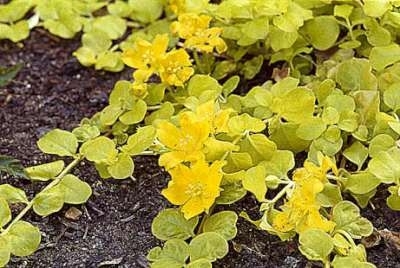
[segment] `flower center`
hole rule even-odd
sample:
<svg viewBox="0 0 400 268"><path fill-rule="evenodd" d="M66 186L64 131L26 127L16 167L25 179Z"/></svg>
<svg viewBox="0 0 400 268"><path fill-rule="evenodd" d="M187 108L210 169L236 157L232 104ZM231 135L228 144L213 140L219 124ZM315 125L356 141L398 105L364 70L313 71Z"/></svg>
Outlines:
<svg viewBox="0 0 400 268"><path fill-rule="evenodd" d="M199 182L195 182L188 185L185 192L186 194L192 197L194 197L198 196L202 194L204 190L204 188L203 184Z"/></svg>
<svg viewBox="0 0 400 268"><path fill-rule="evenodd" d="M179 145L184 148L191 144L193 141L193 137L189 135L185 135L184 137L179 140Z"/></svg>

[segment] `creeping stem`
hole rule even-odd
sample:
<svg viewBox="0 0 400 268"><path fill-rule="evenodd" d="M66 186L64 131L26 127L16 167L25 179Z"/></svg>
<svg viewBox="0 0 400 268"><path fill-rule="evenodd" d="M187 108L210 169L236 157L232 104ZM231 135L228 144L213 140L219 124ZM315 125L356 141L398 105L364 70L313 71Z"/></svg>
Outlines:
<svg viewBox="0 0 400 268"><path fill-rule="evenodd" d="M266 200L267 203L271 203L273 204L275 203L282 197L292 188L293 188L294 184L294 182L288 182L286 186L283 188L282 189L272 200Z"/></svg>
<svg viewBox="0 0 400 268"><path fill-rule="evenodd" d="M81 161L81 157L77 157L57 176L55 177L53 181L49 184L40 192L37 195L45 191L50 189L58 184L62 178L66 175ZM34 203L34 197L32 200L28 202L26 206L13 220L2 233L2 234L6 234L14 224L18 222L32 207Z"/></svg>

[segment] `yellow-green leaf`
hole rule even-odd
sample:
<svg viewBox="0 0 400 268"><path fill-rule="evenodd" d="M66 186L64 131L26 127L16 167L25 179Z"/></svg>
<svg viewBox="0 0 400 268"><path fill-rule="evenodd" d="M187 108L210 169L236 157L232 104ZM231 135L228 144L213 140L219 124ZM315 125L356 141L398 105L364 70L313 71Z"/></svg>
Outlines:
<svg viewBox="0 0 400 268"><path fill-rule="evenodd" d="M88 200L92 193L92 190L89 184L81 180L77 177L71 174L68 174L62 178L59 184L59 185L64 193L64 202L70 204L80 204L84 203Z"/></svg>
<svg viewBox="0 0 400 268"><path fill-rule="evenodd" d="M111 163L115 160L118 152L115 147L115 143L110 139L104 136L100 136L92 140L85 142L80 149L80 152L90 161L97 163L102 163L102 162L106 163L110 162Z"/></svg>
<svg viewBox="0 0 400 268"><path fill-rule="evenodd" d="M5 267L9 261L11 252L10 242L6 237L0 236L0 267Z"/></svg>
<svg viewBox="0 0 400 268"><path fill-rule="evenodd" d="M134 163L132 159L128 154L122 153L117 156L117 160L112 164L107 167L107 170L112 177L116 179L124 179L129 177L132 176L134 169Z"/></svg>
<svg viewBox="0 0 400 268"><path fill-rule="evenodd" d="M0 198L0 228L6 225L11 219L11 211L7 202L4 198Z"/></svg>
<svg viewBox="0 0 400 268"><path fill-rule="evenodd" d="M48 180L53 179L64 169L64 161L60 160L52 162L26 168L25 170L27 174L31 180L48 181Z"/></svg>
<svg viewBox="0 0 400 268"><path fill-rule="evenodd" d="M265 178L266 176L266 172L263 166L258 166L248 169L242 182L244 188L254 194L258 201L261 202L265 199L265 197L267 190Z"/></svg>
<svg viewBox="0 0 400 268"><path fill-rule="evenodd" d="M76 137L70 132L64 130L58 129L54 129L47 133L39 139L37 143L40 150L45 153L51 154L55 154L61 156L74 156L78 147L78 142Z"/></svg>
<svg viewBox="0 0 400 268"><path fill-rule="evenodd" d="M47 216L55 212L58 212L63 207L64 201L64 190L62 187L56 186L48 190L41 192L38 194L36 196L33 200L33 209L35 213L41 216Z"/></svg>
<svg viewBox="0 0 400 268"><path fill-rule="evenodd" d="M30 255L38 249L41 239L41 235L39 229L31 224L27 222L23 221L18 221L11 227L9 231L6 235L9 241L10 245L10 250L13 255L21 257Z"/></svg>

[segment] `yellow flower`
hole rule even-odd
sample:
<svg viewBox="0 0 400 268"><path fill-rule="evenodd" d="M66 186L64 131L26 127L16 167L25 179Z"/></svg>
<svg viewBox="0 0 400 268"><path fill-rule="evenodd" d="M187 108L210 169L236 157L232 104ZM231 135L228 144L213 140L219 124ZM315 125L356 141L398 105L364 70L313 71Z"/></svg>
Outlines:
<svg viewBox="0 0 400 268"><path fill-rule="evenodd" d="M227 47L225 42L220 36L222 32L222 28L216 27L209 28L209 25L212 18L206 15L198 15L194 13L186 13L179 15L178 20L171 24L171 30L173 33L177 33L180 38L185 39L184 46L188 48L195 49L205 52L210 53L215 49L219 53L226 51Z"/></svg>
<svg viewBox="0 0 400 268"><path fill-rule="evenodd" d="M134 80L132 84L133 92L136 97L141 98L145 98L148 94L147 88L147 84L146 82L148 78L151 74L146 70L136 70L133 74Z"/></svg>
<svg viewBox="0 0 400 268"><path fill-rule="evenodd" d="M169 0L168 3L168 5L172 12L178 15L179 14L184 13L186 9L186 5L185 0Z"/></svg>
<svg viewBox="0 0 400 268"><path fill-rule="evenodd" d="M308 212L304 218L304 220L300 221L297 227L297 232L300 233L305 231L305 230L313 228L320 229L326 232L329 232L334 229L335 225L335 223L326 219L320 214L318 209L314 209L309 211Z"/></svg>
<svg viewBox="0 0 400 268"><path fill-rule="evenodd" d="M199 35L201 31L203 31L209 28L209 24L212 18L210 16L204 15L198 15L194 13L186 13L179 15L178 20L178 21L173 22L171 25L171 29L173 33L178 33L179 37L184 39L188 39L196 35Z"/></svg>
<svg viewBox="0 0 400 268"><path fill-rule="evenodd" d="M319 166L315 165L315 164L307 160L304 164L304 168L313 176L319 180L324 183L328 181L326 175L329 170L332 170L335 175L339 174L338 173L338 170L335 163L327 156L323 156L322 154L318 154L318 158Z"/></svg>
<svg viewBox="0 0 400 268"><path fill-rule="evenodd" d="M147 88L147 84L146 83L134 81L132 84L133 92L134 95L139 98L144 99L148 94Z"/></svg>
<svg viewBox="0 0 400 268"><path fill-rule="evenodd" d="M181 164L169 171L172 178L168 185L168 188L162 190L162 195L166 197L173 205L182 205L181 210L184 214L185 218L189 219L204 212L208 212L208 210L213 204L220 193L220 188L219 188L223 174L222 174L221 169L224 164L224 161L215 161L210 166L204 161L199 161L189 167L185 165Z"/></svg>
<svg viewBox="0 0 400 268"><path fill-rule="evenodd" d="M310 162L306 161L303 168L300 168L295 171L293 175L293 180L295 183L295 187L291 195L287 201L282 207L282 211L278 212L278 213L273 220L273 225L276 230L283 232L295 231L299 233L311 228L317 228L327 232L333 230L335 223L324 218L319 211L321 206L317 200L317 195L323 190L326 180L326 174L330 169L334 169L334 163L327 157L321 157L321 166L320 167Z"/></svg>
<svg viewBox="0 0 400 268"><path fill-rule="evenodd" d="M210 0L195 0L197 1L189 0L169 0L168 2L168 6L169 8L174 14L179 15L183 13L191 12L198 13L202 12L207 8L209 1Z"/></svg>
<svg viewBox="0 0 400 268"><path fill-rule="evenodd" d="M209 135L207 122L195 120L194 118L186 113L182 113L179 118L180 128L177 127L173 124L167 121L161 121L157 127L157 136L159 141L169 149L172 151L165 153L160 156L159 161L160 166L164 166L167 170L176 167L179 163L186 162L194 162L205 158L204 154L202 151L204 143Z"/></svg>
<svg viewBox="0 0 400 268"><path fill-rule="evenodd" d="M164 56L168 46L169 39L167 33L162 35L157 35L154 39L152 43L142 39L136 41L133 48L125 51L122 57L123 62L127 65L134 68L147 71L151 74L158 66L158 61Z"/></svg>
<svg viewBox="0 0 400 268"><path fill-rule="evenodd" d="M159 72L162 82L168 85L181 86L193 75L194 69L190 67L192 64L189 56L184 49L179 49L168 52L164 58L160 60L160 67Z"/></svg>

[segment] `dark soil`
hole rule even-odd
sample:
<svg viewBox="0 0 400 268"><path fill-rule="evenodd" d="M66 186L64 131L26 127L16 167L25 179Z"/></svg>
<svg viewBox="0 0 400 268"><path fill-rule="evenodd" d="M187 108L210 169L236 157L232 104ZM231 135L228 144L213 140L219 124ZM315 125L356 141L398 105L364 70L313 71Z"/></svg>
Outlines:
<svg viewBox="0 0 400 268"><path fill-rule="evenodd" d="M167 176L157 165L157 159L153 157L135 158L135 181L129 180L119 181L99 179L93 167L88 163L82 163L73 173L91 184L94 194L85 205L77 206L84 214L77 220L68 220L65 216L68 205L60 212L45 218L30 213L25 219L40 227L42 234L42 243L40 248L34 255L24 258L12 258L9 267L149 267L145 257L149 249L160 244L150 232L151 223L157 212L169 204L160 196L160 190L166 186ZM72 130L83 117L89 117L106 105L109 92L115 82L120 79L129 79L131 70L116 74L106 73L83 67L70 55L79 45L78 40L60 40L48 35L45 31L34 30L29 39L23 42L23 46L4 41L0 41L0 66L10 66L17 63L23 63L24 67L13 82L4 88L0 88L0 153L20 159L25 166L42 163L53 159L39 151L35 143L41 135L54 128ZM257 230L249 222L239 219L238 228L238 235L230 244L231 249L229 255L216 263L214 267L309 267L313 266L298 253L296 242L281 242L278 238ZM376 210L367 209L364 214L373 222L376 228L400 232L400 214L386 208L383 193L374 202ZM370 260L379 267L400 267L400 253L393 248L382 244L368 250ZM41 189L44 185L23 180L3 176L1 184L6 182L25 189L30 196ZM245 210L252 216L259 216L257 202L251 197L247 197L230 208L239 211Z"/></svg>

